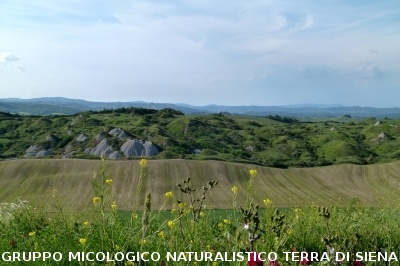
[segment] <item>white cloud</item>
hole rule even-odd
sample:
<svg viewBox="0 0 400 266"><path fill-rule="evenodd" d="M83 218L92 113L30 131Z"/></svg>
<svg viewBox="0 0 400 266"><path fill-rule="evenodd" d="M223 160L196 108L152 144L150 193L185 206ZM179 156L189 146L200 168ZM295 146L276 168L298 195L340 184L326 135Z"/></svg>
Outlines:
<svg viewBox="0 0 400 266"><path fill-rule="evenodd" d="M4 52L0 53L0 63L4 63L3 64L10 62L17 61L20 59L18 56L11 52Z"/></svg>
<svg viewBox="0 0 400 266"><path fill-rule="evenodd" d="M304 69L301 69L301 71L304 75L305 77L314 79L321 78L325 78L329 76L328 71L323 67L308 67Z"/></svg>
<svg viewBox="0 0 400 266"><path fill-rule="evenodd" d="M303 25L300 26L300 29L303 30L310 28L314 25L314 15L310 14L308 14L307 13L306 18L303 24Z"/></svg>
<svg viewBox="0 0 400 266"><path fill-rule="evenodd" d="M358 77L364 79L371 79L380 78L384 76L384 74L379 67L370 63L365 63L367 64L362 64L357 67L356 66L355 72L356 72Z"/></svg>
<svg viewBox="0 0 400 266"><path fill-rule="evenodd" d="M266 54L275 52L285 44L285 42L283 39L273 38L256 38L250 39L251 38L243 40L237 44L235 44L231 45L232 48L243 51L244 52L248 52L258 54Z"/></svg>
<svg viewBox="0 0 400 266"><path fill-rule="evenodd" d="M373 84L379 79L384 77L384 74L378 66L370 63L364 63L356 67L354 71L356 76L355 84L356 84L362 87L368 87Z"/></svg>
<svg viewBox="0 0 400 266"><path fill-rule="evenodd" d="M25 71L26 70L24 66L22 65L16 65L16 68L20 71Z"/></svg>
<svg viewBox="0 0 400 266"><path fill-rule="evenodd" d="M278 104L284 101L301 101L314 102L320 100L340 102L349 99L346 94L357 89L355 81L384 89L399 83L399 65L397 48L400 44L398 19L400 10L391 8L390 1L367 3L361 6L348 1L323 3L304 1L255 0L226 2L222 1L166 1L148 0L107 2L90 0L52 1L33 0L17 4L11 0L0 1L0 36L8 36L0 44L0 68L4 68L2 75L2 87L8 85L8 97L26 97L28 86L33 97L46 96L49 92L55 95L91 99L92 95L105 100L137 100L199 103L200 99L206 104L212 102L226 104ZM336 99L324 96L312 98L320 88L325 88L324 93L330 92ZM11 52L3 52L8 46L23 56L23 66L19 60L19 56ZM30 67L22 80L17 70L23 70L25 65ZM242 97L236 95L258 95Z"/></svg>

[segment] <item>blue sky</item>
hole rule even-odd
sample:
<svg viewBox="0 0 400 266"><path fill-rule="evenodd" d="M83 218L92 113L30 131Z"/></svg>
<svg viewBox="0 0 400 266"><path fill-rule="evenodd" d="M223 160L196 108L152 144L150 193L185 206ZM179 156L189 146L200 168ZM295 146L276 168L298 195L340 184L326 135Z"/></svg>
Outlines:
<svg viewBox="0 0 400 266"><path fill-rule="evenodd" d="M44 1L0 0L0 98L16 97L25 98L58 96L98 101L139 101L181 103L199 105L212 104L235 105L280 105L306 103L333 104L384 107L400 107L400 8L398 0L386 1L296 1L269 0L225 1L150 1L112 1L98 0Z"/></svg>

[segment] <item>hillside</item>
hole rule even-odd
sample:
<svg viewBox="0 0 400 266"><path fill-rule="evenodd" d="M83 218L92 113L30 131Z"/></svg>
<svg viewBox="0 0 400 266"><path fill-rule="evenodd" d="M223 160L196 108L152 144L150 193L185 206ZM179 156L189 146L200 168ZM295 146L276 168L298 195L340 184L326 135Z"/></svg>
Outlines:
<svg viewBox="0 0 400 266"><path fill-rule="evenodd" d="M124 102L94 102L77 99L71 99L59 97L45 97L41 98L25 99L12 98L0 99L0 111L18 114L43 115L62 114L68 115L75 114L87 111L98 111L106 109L128 108L133 107L140 108L157 109L172 108L187 113L207 112L207 111L189 107L183 105L179 105L166 103L149 103L140 101Z"/></svg>
<svg viewBox="0 0 400 266"><path fill-rule="evenodd" d="M213 104L204 106L197 106L181 103L159 103L138 101L122 102L97 102L59 97L44 97L40 98L27 99L11 98L0 99L0 111L18 114L42 115L63 114L75 114L87 111L100 111L106 109L129 108L133 107L138 108L145 108L158 110L168 108L178 110L186 114L229 113L234 114L258 116L274 115L289 116L307 120L332 119L336 117L347 116L358 118L374 117L381 118L400 118L400 108L396 107L390 108L380 108L353 106L310 104L304 104L273 106L233 106L217 105Z"/></svg>
<svg viewBox="0 0 400 266"><path fill-rule="evenodd" d="M216 160L246 163L283 168L292 167L306 167L345 163L366 164L396 160L400 158L400 120L387 119L381 120L373 118L360 120L344 117L342 122L331 121L317 122L299 122L294 118L278 116L256 117L218 114L198 115L187 115L172 109L157 110L138 108L121 108L116 110L90 111L70 116L24 116L0 113L0 158L65 158L98 159L102 153L106 158L123 160L146 157L152 159L173 159Z"/></svg>
<svg viewBox="0 0 400 266"><path fill-rule="evenodd" d="M357 197L364 206L373 206L381 202L392 204L397 203L400 199L398 188L400 184L400 162L365 166L347 165L330 166L326 167L280 169L214 161L162 160L148 161L148 168L149 172L143 184L142 199L147 192L152 192L152 208L157 209L162 205L165 199L164 192L173 191L175 203L177 199L184 199L183 194L179 192L176 185L188 176L192 178L193 185L199 188L209 180L214 179L219 181L218 186L211 190L207 196L206 205L211 208L228 208L232 206L231 189L235 184L239 189L238 204L244 204L249 169L253 168L258 171L258 175L255 179L254 188L254 194L257 202L261 204L267 198L272 200L275 206L299 206L304 204L333 205L346 205ZM49 209L54 202L53 191L57 190L60 197L70 210L90 210L92 206L92 195L91 181L94 173L98 172L100 162L92 160L44 160L16 160L0 162L0 202L11 202L19 198L38 205L43 205ZM135 197L139 167L138 161L108 161L108 167L109 177L113 179L113 186L119 210L128 210L132 208Z"/></svg>

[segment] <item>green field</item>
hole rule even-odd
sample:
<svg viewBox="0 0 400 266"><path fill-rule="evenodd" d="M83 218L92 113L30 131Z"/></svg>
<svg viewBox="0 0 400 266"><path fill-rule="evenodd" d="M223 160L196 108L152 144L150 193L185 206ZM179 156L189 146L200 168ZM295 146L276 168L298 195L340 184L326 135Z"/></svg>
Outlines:
<svg viewBox="0 0 400 266"><path fill-rule="evenodd" d="M314 254L312 265L338 265L335 251L350 254L344 258L345 265L397 265L400 257L385 255L385 261L376 261L376 256L364 256L365 252L377 251L386 254L400 254L400 231L397 223L400 216L398 189L398 174L400 162L365 166L344 165L310 168L280 169L215 161L162 160L120 161L70 160L41 159L37 160L13 160L0 162L1 185L0 222L0 246L3 256L0 265L90 265L194 265L197 259L197 265L217 266L222 265L276 265L267 263L246 263L253 258L242 255L249 251L265 252L261 259L266 259L266 253L274 252L280 265L306 265L305 259L293 256L294 252L304 252L305 256ZM57 254L63 258L58 261L51 259L32 261L16 261L9 256L23 252ZM90 255L82 262L68 256L72 253L87 252L101 256ZM187 252L199 254L208 253L212 260L190 258ZM156 253L160 257L133 257L131 252ZM232 261L222 254L242 254L240 260ZM108 253L119 261L106 262L102 253ZM169 252L182 254L172 259L167 256ZM366 260L367 264L352 263L355 259ZM321 262L322 255L326 261Z"/></svg>
<svg viewBox="0 0 400 266"><path fill-rule="evenodd" d="M363 206L375 206L383 204L392 204L400 199L399 191L400 179L400 162L378 164L363 166L347 164L321 167L281 169L235 163L214 161L166 160L149 160L148 165L148 175L144 178L142 193L140 199L144 199L146 193L152 192L152 205L156 209L163 204L165 192L171 191L178 196L178 189L177 184L187 177L191 177L193 185L199 188L210 180L219 180L219 185L207 194L207 204L211 208L231 208L231 186L237 186L239 190L238 197L239 202L244 201L247 187L249 169L254 168L259 173L254 182L254 195L256 202L262 203L263 199L269 199L278 207L310 205L346 205L355 198L359 199ZM19 198L34 204L49 207L52 202L53 191L57 190L59 196L71 210L82 210L90 208L93 195L91 182L93 175L99 171L100 165L100 160L89 160L26 159L20 160L0 161L0 202L12 202ZM138 160L128 161L107 161L109 178L113 179L113 189L120 210L131 210L135 195L139 170Z"/></svg>

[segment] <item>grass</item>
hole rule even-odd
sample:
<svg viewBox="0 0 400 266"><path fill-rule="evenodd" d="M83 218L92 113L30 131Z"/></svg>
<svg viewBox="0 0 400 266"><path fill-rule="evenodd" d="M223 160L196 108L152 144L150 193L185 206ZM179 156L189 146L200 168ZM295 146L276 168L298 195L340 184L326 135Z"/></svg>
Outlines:
<svg viewBox="0 0 400 266"><path fill-rule="evenodd" d="M148 185L158 178L155 174L166 169L152 169L161 167L154 162L143 160L128 162L135 171L132 176L138 181L130 187L130 211L121 211L123 199L119 193L122 179L113 174L116 166L104 161L96 164L96 176L92 174L87 184L90 196L84 199L88 204L85 212L68 212L68 206L72 203L63 198L62 190L53 191L49 201L55 210L51 214L39 206L34 207L23 201L18 201L14 204L0 203L0 248L2 252L2 265L81 265L196 265L259 265L250 263L252 251L270 253L276 254L280 265L298 265L300 258L284 257L301 252L317 254L320 259L324 253L329 260L322 263L314 260L313 265L336 265L335 252L349 253L348 264L352 265L354 259L359 258L371 265L387 265L385 261L376 262L369 258L361 257L364 253L356 252L400 252L400 230L397 223L400 216L400 205L395 201L379 202L376 207L364 207L362 200L354 199L346 203L329 201L302 206L276 209L278 205L273 199L282 192L274 189L287 186L288 180L282 181L283 173L290 171L257 167L239 170L243 165L214 163L207 168L201 167L203 174L210 172L219 174L222 165L230 179L218 182L204 178L200 180L184 178L178 181L180 189L172 191L158 183L159 191ZM396 164L367 167L346 166L347 170L363 172L364 181L371 186L386 186L373 175L396 170ZM48 260L8 262L9 255L24 252L53 255ZM177 172L191 171L185 161L163 164L164 168L175 167ZM300 197L301 179L291 180L293 201ZM215 210L211 206L225 199L229 204L229 210ZM118 261L104 263L102 254L107 254ZM318 193L318 183L330 181L313 180L313 193ZM395 180L388 179L388 187L398 186ZM40 183L48 186L51 181L41 177ZM45 160L39 160L35 162L38 171ZM78 255L93 254L78 262ZM213 261L200 259L206 252ZM327 174L333 167L319 168ZM76 187L68 193L82 194ZM15 187L20 187L29 180L25 178ZM80 170L92 171L85 164ZM53 170L48 164L47 170L50 174ZM280 172L280 178L270 178ZM16 167L14 173L24 170ZM360 189L358 193L369 194ZM51 161L54 165L61 162ZM351 189L343 186L342 190ZM266 185L260 189L260 184ZM307 169L294 169L303 171Z"/></svg>

